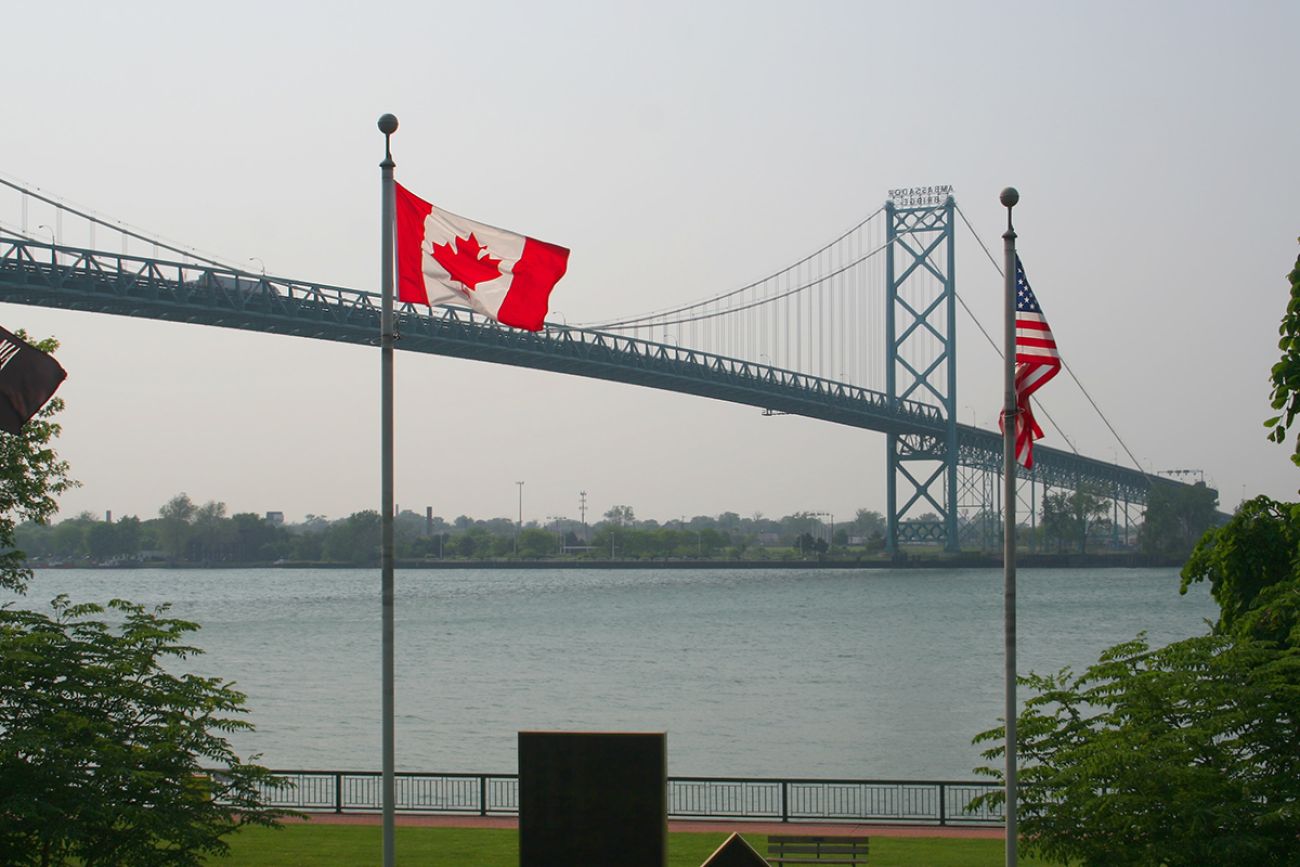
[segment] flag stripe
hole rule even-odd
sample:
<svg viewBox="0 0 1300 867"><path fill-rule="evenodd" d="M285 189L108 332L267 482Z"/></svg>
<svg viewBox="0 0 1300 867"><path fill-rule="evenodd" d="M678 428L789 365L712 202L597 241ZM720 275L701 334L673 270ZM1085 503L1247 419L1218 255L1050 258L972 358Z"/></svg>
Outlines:
<svg viewBox="0 0 1300 867"><path fill-rule="evenodd" d="M423 276L422 249L425 222L432 210L432 206L407 191L399 184L395 184L396 199L395 203L396 217L396 257L398 296L399 301L429 305L429 299Z"/></svg>
<svg viewBox="0 0 1300 867"><path fill-rule="evenodd" d="M1017 337L1017 355L1026 354L1020 351L1027 349L1042 349L1051 350L1051 353L1035 353L1035 355L1047 355L1053 357L1057 356L1055 350L1056 346L1055 342L1049 338L1045 339L1041 338L1026 336L1021 336L1018 332Z"/></svg>
<svg viewBox="0 0 1300 867"><path fill-rule="evenodd" d="M1015 432L1015 451L1017 461L1027 469L1033 468L1033 441L1044 436L1032 412L1030 397L1060 371L1061 362L1054 337L1028 282L1021 261L1016 257L1016 354L1015 386L1017 405Z"/></svg>
<svg viewBox="0 0 1300 867"><path fill-rule="evenodd" d="M527 237L521 257L513 270L514 275L509 292L503 300L498 311L497 318L502 323L523 329L537 331L541 329L547 312L549 295L552 288L564 275L567 268L568 249Z"/></svg>

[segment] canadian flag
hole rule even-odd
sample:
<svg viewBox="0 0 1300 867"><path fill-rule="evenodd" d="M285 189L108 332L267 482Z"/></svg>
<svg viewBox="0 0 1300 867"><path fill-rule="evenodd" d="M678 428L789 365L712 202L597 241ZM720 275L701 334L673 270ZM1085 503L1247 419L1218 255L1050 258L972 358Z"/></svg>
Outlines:
<svg viewBox="0 0 1300 867"><path fill-rule="evenodd" d="M570 250L445 212L396 184L396 248L399 301L430 305L460 302L506 325L533 331L541 330L547 311L550 292L566 270Z"/></svg>

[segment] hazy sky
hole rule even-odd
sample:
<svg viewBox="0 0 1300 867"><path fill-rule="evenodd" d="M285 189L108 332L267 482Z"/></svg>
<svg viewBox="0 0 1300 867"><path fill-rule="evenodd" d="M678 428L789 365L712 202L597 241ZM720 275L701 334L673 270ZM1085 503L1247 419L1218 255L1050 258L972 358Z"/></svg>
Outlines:
<svg viewBox="0 0 1300 867"><path fill-rule="evenodd" d="M1067 360L1147 469L1202 468L1229 508L1246 492L1294 498L1300 479L1283 449L1264 440L1268 379L1300 228L1300 128L1294 48L1300 9L1294 2L999 3L739 2L567 3L69 3L11 3L3 13L5 120L0 126L0 173L162 236L276 274L373 290L378 280L380 113L396 113L398 178L420 195L462 214L572 247L570 270L551 301L569 322L587 322L698 299L763 276L815 249L881 206L890 187L947 183L987 244L997 245L1004 217L996 196L1004 185L1018 186L1020 251ZM627 503L642 517L814 510L849 516L857 507L884 509L884 435L635 387L423 355L398 353L398 504L443 515L514 516L523 479L525 520L578 515L578 491L589 491L590 517ZM378 350L319 341L0 304L0 325L61 338L67 408L61 450L85 486L63 498L63 511L150 515L176 491L243 511L339 516L378 505ZM998 360L961 317L961 411L989 427L1001 400ZM1110 459L1117 447L1064 375L1040 392L1045 405L1086 453ZM987 325L997 323L1000 279L964 230L958 244L958 290ZM0 197L0 221L17 222L12 197Z"/></svg>

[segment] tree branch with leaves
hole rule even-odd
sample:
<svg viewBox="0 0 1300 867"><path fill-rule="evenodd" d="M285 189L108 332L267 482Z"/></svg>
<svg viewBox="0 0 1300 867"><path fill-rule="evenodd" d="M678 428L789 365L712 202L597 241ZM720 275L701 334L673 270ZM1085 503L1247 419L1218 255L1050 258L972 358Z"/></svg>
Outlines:
<svg viewBox="0 0 1300 867"><path fill-rule="evenodd" d="M1266 420L1265 425L1269 430L1268 438L1275 442L1282 443L1286 442L1288 432L1300 411L1300 255L1288 277L1290 284L1290 295L1287 307L1279 328L1281 357L1271 370L1271 407L1281 413ZM1300 467L1300 438L1298 438L1290 460Z"/></svg>
<svg viewBox="0 0 1300 867"><path fill-rule="evenodd" d="M69 465L56 454L51 442L61 434L61 425L53 419L65 407L61 398L53 397L22 429L21 434L0 433L0 552L0 588L19 593L25 592L32 575L23 552L16 547L15 528L24 521L45 523L58 512L57 496L80 484L69 476ZM52 353L58 349L58 341L52 338L34 341L21 329L15 335L43 352Z"/></svg>

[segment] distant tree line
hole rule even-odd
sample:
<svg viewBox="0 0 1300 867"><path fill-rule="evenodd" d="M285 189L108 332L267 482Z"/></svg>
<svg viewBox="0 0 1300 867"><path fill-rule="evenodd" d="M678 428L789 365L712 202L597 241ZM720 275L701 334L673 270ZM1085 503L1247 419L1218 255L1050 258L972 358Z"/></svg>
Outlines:
<svg viewBox="0 0 1300 867"><path fill-rule="evenodd" d="M396 556L403 561L438 559L544 559L570 557L597 559L813 559L874 554L884 550L885 518L878 512L860 508L850 520L837 522L826 513L797 512L774 520L759 513L743 517L735 512L668 520L638 519L632 506L614 505L593 525L566 519L518 524L509 518L475 519L463 514L451 521L403 510L395 519ZM18 548L37 565L128 565L150 562L183 565L228 565L289 562L373 565L379 559L380 515L369 509L336 520L310 514L301 523L285 524L254 513L227 514L227 504L213 500L199 505L183 492L170 499L152 519L128 516L112 521L85 512L57 523L30 521L15 528ZM1150 495L1146 519L1137 531L1136 544L1143 553L1162 558L1185 557L1201 534L1218 522L1217 501L1206 485L1156 484ZM1109 500L1094 491L1048 493L1036 529L1022 528L1021 544L1046 553L1095 552L1115 548ZM1001 516L980 514L966 520L985 523L983 538L1000 538ZM915 521L937 523L938 516L922 515Z"/></svg>
<svg viewBox="0 0 1300 867"><path fill-rule="evenodd" d="M799 512L774 520L755 514L745 518L734 512L665 521L638 520L632 507L618 504L590 526L566 519L519 524L507 518L477 519L462 515L451 521L403 510L395 519L395 550L399 560L456 559L542 559L568 557L635 559L781 557L792 559L824 556L833 550L871 552L883 549L884 518L877 512L861 508L848 522L834 523L830 515ZM15 528L17 547L36 565L132 565L149 562L182 565L230 565L282 562L376 564L379 557L380 515L369 509L336 520L309 514L302 523L286 524L255 513L228 514L226 504L215 500L199 504L182 492L163 505L155 518L128 516L111 521L86 512L56 523L30 521Z"/></svg>

